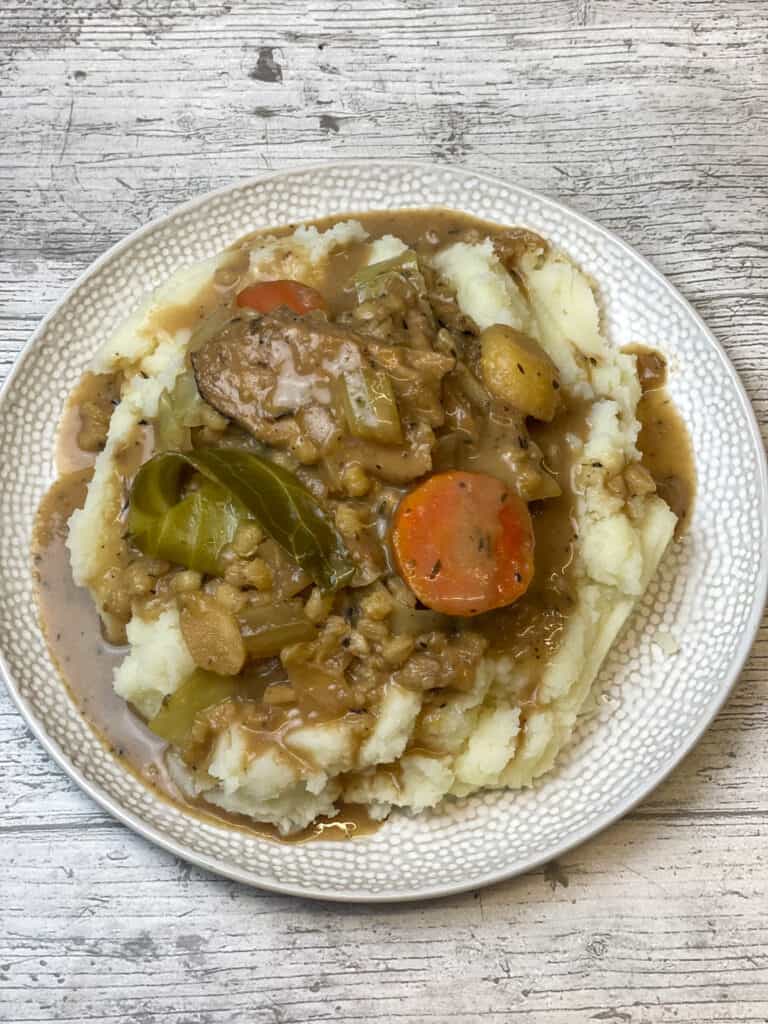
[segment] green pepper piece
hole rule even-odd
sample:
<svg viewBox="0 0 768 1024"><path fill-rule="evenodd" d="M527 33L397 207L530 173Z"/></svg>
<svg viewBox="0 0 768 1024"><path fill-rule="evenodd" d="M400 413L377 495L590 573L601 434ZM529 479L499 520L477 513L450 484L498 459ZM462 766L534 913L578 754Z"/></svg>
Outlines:
<svg viewBox="0 0 768 1024"><path fill-rule="evenodd" d="M343 410L351 433L359 438L387 444L401 444L404 440L396 401L390 378L385 372L368 368L364 368L346 374L342 380L341 393Z"/></svg>
<svg viewBox="0 0 768 1024"><path fill-rule="evenodd" d="M412 281L422 294L426 289L425 284L420 270L416 253L411 249L406 249L397 256L365 267L358 271L353 278L357 293L358 301L362 302L380 297L387 289L391 276L398 274Z"/></svg>
<svg viewBox="0 0 768 1024"><path fill-rule="evenodd" d="M354 574L355 567L340 535L318 502L292 473L250 451L233 448L204 447L188 453L172 452L158 454L141 467L132 487L127 525L138 547L149 556L167 558L194 569L193 561L215 567L197 569L216 575L221 548L232 539L238 523L250 516L326 591L333 591L346 584ZM180 498L184 466L194 468L219 490L205 491L207 502L202 509L193 502L177 511L193 494Z"/></svg>
<svg viewBox="0 0 768 1024"><path fill-rule="evenodd" d="M175 746L183 746L186 742L197 715L202 711L234 697L245 694L245 689L242 681L235 678L226 678L198 668L185 679L173 694L168 698L159 711L148 723L149 727L154 733Z"/></svg>
<svg viewBox="0 0 768 1024"><path fill-rule="evenodd" d="M151 557L165 559L205 574L215 575L222 571L220 558L223 548L231 542L239 524L249 517L247 511L240 506L225 489L206 478L198 488L179 500L182 473L186 467L184 458L172 452L152 458L140 470L132 487L127 527L141 551Z"/></svg>
<svg viewBox="0 0 768 1024"><path fill-rule="evenodd" d="M316 628L304 613L301 602L293 601L275 605L257 606L246 606L238 615L239 622L246 650L250 658L265 658L279 655L284 647L295 643L313 640L316 635Z"/></svg>
<svg viewBox="0 0 768 1024"><path fill-rule="evenodd" d="M220 557L224 547L232 542L239 524L249 517L231 498L226 490L207 480L196 491L189 494L174 506L165 517L161 542L167 550L174 546L178 546L177 556L165 555L171 560L210 575L215 575L223 571Z"/></svg>

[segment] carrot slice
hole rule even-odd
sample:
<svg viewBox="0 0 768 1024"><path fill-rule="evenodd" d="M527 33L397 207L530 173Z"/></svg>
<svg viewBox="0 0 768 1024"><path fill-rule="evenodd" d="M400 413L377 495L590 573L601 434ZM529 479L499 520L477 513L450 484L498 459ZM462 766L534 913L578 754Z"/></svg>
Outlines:
<svg viewBox="0 0 768 1024"><path fill-rule="evenodd" d="M301 316L315 309L326 310L326 304L322 295L315 289L293 280L276 280L255 283L242 290L237 296L236 302L239 307L248 307L262 313L268 313L280 307L286 307Z"/></svg>
<svg viewBox="0 0 768 1024"><path fill-rule="evenodd" d="M396 509L392 531L392 543L399 572L421 602L436 611L456 616L471 616L510 604L526 592L533 575L534 536L527 504L495 477L479 473L452 471L434 475L406 495Z"/></svg>

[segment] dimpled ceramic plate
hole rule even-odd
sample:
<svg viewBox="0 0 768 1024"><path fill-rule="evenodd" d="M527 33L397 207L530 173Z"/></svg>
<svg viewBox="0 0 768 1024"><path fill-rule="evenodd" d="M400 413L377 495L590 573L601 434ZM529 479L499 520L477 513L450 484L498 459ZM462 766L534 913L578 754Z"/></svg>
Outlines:
<svg viewBox="0 0 768 1024"><path fill-rule="evenodd" d="M616 237L558 203L499 180L448 167L382 162L348 163L275 174L194 200L131 236L95 263L44 321L18 361L4 390L0 410L0 595L0 631L5 646L2 668L11 692L32 730L65 771L102 806L153 842L198 865L259 887L324 899L397 900L436 896L497 882L553 858L616 820L649 792L692 747L723 703L748 653L764 604L768 563L765 460L755 420L733 368L698 316L654 269ZM601 669L592 712L582 718L557 767L526 791L494 791L446 804L413 818L395 813L377 833L351 841L285 845L189 816L145 787L104 745L78 712L52 664L38 628L29 559L30 531L37 503L52 478L57 413L101 341L147 291L181 265L212 254L245 233L263 227L348 211L438 205L451 207L501 223L528 226L565 251L597 281L608 336L616 346L638 341L662 351L670 362L669 389L690 431L697 464L698 496L689 530L668 552L657 575Z"/></svg>

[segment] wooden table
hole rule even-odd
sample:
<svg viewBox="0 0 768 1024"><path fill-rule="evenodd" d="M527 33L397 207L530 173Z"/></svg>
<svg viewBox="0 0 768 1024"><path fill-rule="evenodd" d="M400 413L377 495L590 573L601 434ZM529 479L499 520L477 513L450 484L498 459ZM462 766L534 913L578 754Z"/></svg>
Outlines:
<svg viewBox="0 0 768 1024"><path fill-rule="evenodd" d="M212 0L4 0L0 19L1 377L38 322L85 267L126 233L189 197L263 171L347 157L399 156L455 163L495 173L562 199L616 231L657 265L697 307L737 365L764 427L768 422L768 4L759 0L532 0L528 2L400 0L243 2ZM0 1020L119 1022L134 1024L290 1024L313 1021L466 1023L482 1019L538 1024L763 1021L768 1020L768 633L766 626L731 700L695 751L665 784L624 821L547 868L488 890L432 903L388 908L317 904L253 891L190 867L128 832L83 796L42 751L3 692L0 704Z"/></svg>

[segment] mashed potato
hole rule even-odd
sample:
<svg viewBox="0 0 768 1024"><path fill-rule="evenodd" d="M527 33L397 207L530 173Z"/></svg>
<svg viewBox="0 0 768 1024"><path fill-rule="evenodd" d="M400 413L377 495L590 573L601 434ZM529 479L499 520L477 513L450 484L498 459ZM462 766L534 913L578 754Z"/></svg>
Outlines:
<svg viewBox="0 0 768 1024"><path fill-rule="evenodd" d="M557 252L523 254L516 281L497 258L490 240L445 246L434 257L434 268L454 289L462 312L481 328L501 322L538 339L571 393L591 402L587 434L575 457L577 539L573 567L577 599L556 651L539 672L535 709L522 713L522 696L530 688L532 667L505 657L482 659L470 689L447 697L438 711L422 716L423 694L392 682L382 691L372 727L361 742L359 728L347 719L300 726L255 752L236 721L220 734L205 772L192 775L177 757L172 759L174 776L183 789L225 809L275 824L284 834L303 828L319 815L333 815L340 800L367 803L375 817L385 817L394 806L417 812L434 806L448 795L463 796L485 787L525 787L551 768L569 737L601 663L652 576L672 536L676 517L654 494L634 497L630 508L607 486L612 475L639 459L636 408L641 394L633 358L612 348L601 334L598 308L588 279ZM93 364L100 373L120 369L125 375L121 401L111 419L106 446L98 458L84 509L72 516L68 540L75 582L93 587L105 565L105 550L119 544L115 523L124 496L116 459L141 420L154 417L161 394L171 389L184 364L192 328L159 328L158 310L205 297L224 257L215 257L178 273L143 304L106 343ZM180 629L178 611L173 609L146 623L136 615L128 626L129 652L115 674L115 690L147 717L154 715L195 666ZM258 241L249 255L249 280L291 278L318 285L332 251L368 237L363 225L350 220L324 232L302 225L292 235ZM406 246L390 234L369 246L368 263L393 258Z"/></svg>

